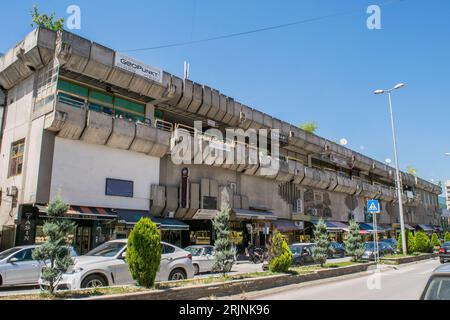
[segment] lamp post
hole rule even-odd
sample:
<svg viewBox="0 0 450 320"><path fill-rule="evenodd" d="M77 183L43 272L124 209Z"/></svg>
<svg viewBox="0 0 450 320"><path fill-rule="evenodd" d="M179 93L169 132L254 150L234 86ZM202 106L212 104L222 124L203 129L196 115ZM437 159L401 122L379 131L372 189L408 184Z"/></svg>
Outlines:
<svg viewBox="0 0 450 320"><path fill-rule="evenodd" d="M398 158L398 152L397 147L395 127L394 122L394 118L392 104L392 99L391 95L392 91L397 90L406 86L402 82L390 89L386 90L377 90L373 93L378 95L387 93L389 98L389 106L391 123L394 152L395 161L396 177L397 192L399 205L399 211L402 240L402 244L403 254L406 255L407 253L407 249L405 235L405 227L403 211L402 192L402 186Z"/></svg>

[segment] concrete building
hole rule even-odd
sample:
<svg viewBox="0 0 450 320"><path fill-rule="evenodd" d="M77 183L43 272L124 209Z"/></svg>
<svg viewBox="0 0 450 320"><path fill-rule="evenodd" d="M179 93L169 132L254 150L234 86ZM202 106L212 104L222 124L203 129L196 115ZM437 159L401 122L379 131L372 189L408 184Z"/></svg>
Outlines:
<svg viewBox="0 0 450 320"><path fill-rule="evenodd" d="M380 227L387 234L396 230L399 222L393 168L245 105L209 86L181 78L123 55L99 44L65 31L56 33L45 29L35 29L0 59L0 104L4 113L1 135L1 190L0 223L2 234L2 247L42 241L42 227L48 203L59 194L72 206L67 217L77 221L78 228L73 237L79 251L83 252L110 238L126 236L127 229L142 216L150 215L163 231L164 239L180 245L212 242L214 238L211 221L223 202L229 203L232 210L232 237L241 251L249 242L263 246L273 229L284 232L290 241L307 241L315 222L321 217L327 219L330 233L339 240L344 236L348 220L355 219L363 224L371 221L366 205L368 199L375 198L381 201ZM180 143L179 132L200 134L194 128L194 121L201 121L205 129L213 128L225 133L226 128L266 129L270 144L280 141L279 157L264 155L279 164L280 170L270 175L261 174L263 154L258 150L256 163L249 160L243 164L175 165L169 153ZM419 225L438 226L440 219L438 200L441 188L418 177L402 172L402 187L406 222L411 229ZM238 143L234 140L225 142L224 152L228 156L235 153ZM245 139L243 146L248 155L255 146Z"/></svg>
<svg viewBox="0 0 450 320"><path fill-rule="evenodd" d="M447 210L450 210L450 180L448 180L447 182L446 180L445 187L445 201Z"/></svg>

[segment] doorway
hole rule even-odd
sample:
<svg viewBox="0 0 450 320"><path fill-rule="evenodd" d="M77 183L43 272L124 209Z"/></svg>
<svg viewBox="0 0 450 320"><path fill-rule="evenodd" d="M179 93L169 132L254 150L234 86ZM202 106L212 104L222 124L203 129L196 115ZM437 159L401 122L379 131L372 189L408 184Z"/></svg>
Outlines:
<svg viewBox="0 0 450 320"><path fill-rule="evenodd" d="M87 252L91 250L91 227L79 226L78 228L77 226L76 237L76 248L77 252L79 255L83 255L87 253Z"/></svg>

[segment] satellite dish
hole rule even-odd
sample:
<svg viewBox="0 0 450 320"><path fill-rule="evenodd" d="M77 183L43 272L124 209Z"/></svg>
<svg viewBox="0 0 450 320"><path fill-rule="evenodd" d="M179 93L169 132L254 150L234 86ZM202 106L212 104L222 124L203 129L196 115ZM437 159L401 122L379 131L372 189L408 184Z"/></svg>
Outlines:
<svg viewBox="0 0 450 320"><path fill-rule="evenodd" d="M390 165L392 162L392 160L388 158L385 160L386 164Z"/></svg>
<svg viewBox="0 0 450 320"><path fill-rule="evenodd" d="M348 140L344 138L343 137L340 141L340 145L345 146L348 144Z"/></svg>

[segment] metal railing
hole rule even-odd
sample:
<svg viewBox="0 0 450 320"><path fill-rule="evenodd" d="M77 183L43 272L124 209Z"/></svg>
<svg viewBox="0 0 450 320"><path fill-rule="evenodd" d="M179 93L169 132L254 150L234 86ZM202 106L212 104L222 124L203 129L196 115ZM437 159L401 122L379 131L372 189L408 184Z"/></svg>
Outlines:
<svg viewBox="0 0 450 320"><path fill-rule="evenodd" d="M86 105L86 100L81 99L67 94L65 93L59 92L57 96L58 103L59 102L65 104L69 106L81 109L85 107Z"/></svg>

